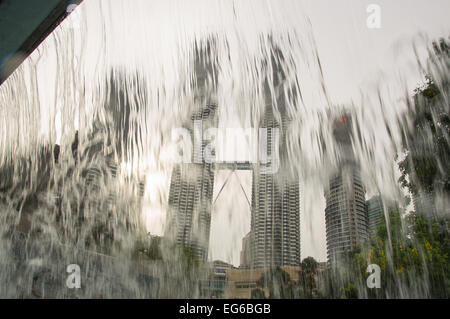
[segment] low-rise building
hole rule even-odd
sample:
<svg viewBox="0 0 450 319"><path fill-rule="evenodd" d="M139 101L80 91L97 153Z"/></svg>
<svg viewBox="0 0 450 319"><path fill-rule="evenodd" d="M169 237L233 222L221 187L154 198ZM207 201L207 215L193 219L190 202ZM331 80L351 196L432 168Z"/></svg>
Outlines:
<svg viewBox="0 0 450 319"><path fill-rule="evenodd" d="M227 263L219 260L209 263L209 270L208 279L202 282L202 295L208 298L223 298L225 295L226 286L227 282L227 272L232 269L235 269L233 265Z"/></svg>
<svg viewBox="0 0 450 319"><path fill-rule="evenodd" d="M231 269L227 270L227 277L226 290L225 297L232 299L250 299L251 297L252 290L259 288L257 282L261 277L268 269L240 269ZM279 268L287 272L290 276L291 280L297 282L299 279L299 275L301 268L298 266L284 266ZM263 289L263 290L266 297L270 294L267 288Z"/></svg>

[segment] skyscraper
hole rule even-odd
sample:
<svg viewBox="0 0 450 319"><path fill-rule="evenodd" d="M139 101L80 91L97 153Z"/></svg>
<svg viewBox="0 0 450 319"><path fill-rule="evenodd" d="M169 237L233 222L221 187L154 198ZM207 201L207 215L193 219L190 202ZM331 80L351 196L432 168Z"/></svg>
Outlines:
<svg viewBox="0 0 450 319"><path fill-rule="evenodd" d="M264 91L266 104L263 116L260 122L259 127L267 132L267 145L259 145L260 150L264 148L270 160L271 169L267 171L261 157L253 170L251 220L251 268L269 268L279 266L299 266L301 261L300 250L300 197L299 180L297 174L293 172L292 164L288 157L286 135L290 122L290 116L288 112L286 99L283 90L279 90L286 82L286 71L283 67L284 57L280 49L273 45L269 63L263 65L268 68L267 72L268 76L264 81Z"/></svg>
<svg viewBox="0 0 450 319"><path fill-rule="evenodd" d="M211 210L214 182L214 175L213 164L202 161L198 163L178 164L174 167L171 178L169 197L169 224L166 230L168 237L174 237L176 242L190 248L194 257L206 261L208 252L211 216ZM217 119L215 106L207 106L207 107L193 114L191 118L193 123L188 127L191 134L193 138L193 125L194 121L202 123L202 130L215 125ZM197 158L201 155L196 153L198 152L202 154L206 146L206 142L202 142L201 147L193 150L193 158Z"/></svg>
<svg viewBox="0 0 450 319"><path fill-rule="evenodd" d="M325 190L326 206L325 212L326 226L327 252L329 262L334 262L343 252L350 251L357 245L369 239L368 217L365 199L365 188L362 182L358 163L355 160L351 145L351 119L348 115L344 115L334 122L333 128L333 132L336 144L338 162L337 171L330 180L328 186Z"/></svg>
<svg viewBox="0 0 450 319"><path fill-rule="evenodd" d="M367 206L368 214L369 229L370 235L371 237L375 235L378 227L382 225L385 219L384 212L383 202L380 195L373 197L366 202Z"/></svg>
<svg viewBox="0 0 450 319"><path fill-rule="evenodd" d="M272 106L268 106L261 127L267 129L267 142L268 153L272 160L279 160L280 165L276 172L264 172L261 168L262 164L256 165L253 171L252 196L251 227L251 268L266 268L278 266L298 266L300 262L300 198L299 181L295 174L290 174L289 165L286 158L284 125L280 126L273 115ZM278 129L280 141L278 149L271 144L277 139L273 138L277 131L273 129ZM287 122L285 114L281 114L282 122L286 126ZM277 155L272 151L279 152L279 159Z"/></svg>
<svg viewBox="0 0 450 319"><path fill-rule="evenodd" d="M212 56L215 51L215 43L213 38L207 38L205 45L196 44L194 48L193 63L194 80L191 84L195 104L202 106L193 112L190 120L183 125L190 133L190 140L195 142L191 154L191 163L176 164L172 172L169 194L169 209L168 224L166 228L166 236L175 240L176 243L181 244L190 249L193 257L205 261L207 260L209 243L211 216L211 211L214 183L214 164L204 160L206 143L203 139L204 133L208 128L217 127L218 121L217 113L218 109L214 102L217 80L217 70L216 59ZM216 155L212 149L211 156Z"/></svg>
<svg viewBox="0 0 450 319"><path fill-rule="evenodd" d="M359 168L353 164L349 164L342 165L339 172L330 180L329 185L325 192L326 202L325 216L326 220L327 253L329 261L333 261L337 257L343 252L352 250L355 246L364 241L369 239L368 220L365 199L365 189L361 180Z"/></svg>

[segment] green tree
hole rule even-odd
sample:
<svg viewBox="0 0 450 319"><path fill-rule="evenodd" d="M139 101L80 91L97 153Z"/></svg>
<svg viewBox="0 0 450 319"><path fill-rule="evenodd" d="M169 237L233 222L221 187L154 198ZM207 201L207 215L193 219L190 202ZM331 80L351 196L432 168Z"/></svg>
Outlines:
<svg viewBox="0 0 450 319"><path fill-rule="evenodd" d="M269 299L291 299L296 297L295 290L295 283L291 279L289 274L278 266L277 267L269 270L265 272L257 282L257 286L261 288L267 288L269 291Z"/></svg>
<svg viewBox="0 0 450 319"><path fill-rule="evenodd" d="M380 226L375 237L369 246L363 249L354 256L355 270L364 275L366 265L373 263L381 267L381 290L366 289L367 296L376 298L385 297L401 297L410 291L421 291L421 297L448 298L449 294L450 282L448 219L426 219L423 214L411 213L402 220L399 210L390 210L389 215L389 226L385 224ZM404 224L409 225L408 231L404 231ZM390 236L391 241L387 240Z"/></svg>
<svg viewBox="0 0 450 319"><path fill-rule="evenodd" d="M159 237L153 237L148 241L140 241L136 242L135 248L133 256L137 259L158 260L162 260L161 243L161 238Z"/></svg>
<svg viewBox="0 0 450 319"><path fill-rule="evenodd" d="M301 266L301 270L299 274L299 284L302 288L303 292L302 297L305 298L313 298L313 292L317 287L316 281L318 265L317 261L312 257L307 257L302 261Z"/></svg>
<svg viewBox="0 0 450 319"><path fill-rule="evenodd" d="M413 98L405 117L410 119L411 129L404 132L403 143L406 156L398 165L402 174L399 181L403 186L408 188L414 196L421 190L430 193L442 193L446 196L450 196L450 169L448 165L450 158L449 138L450 134L450 120L448 104L449 82L448 76L450 63L449 47L446 39L442 39L438 42L433 42L435 56L429 59L433 62L443 61L439 65L442 75L437 83L431 75L427 75L425 83L416 89Z"/></svg>

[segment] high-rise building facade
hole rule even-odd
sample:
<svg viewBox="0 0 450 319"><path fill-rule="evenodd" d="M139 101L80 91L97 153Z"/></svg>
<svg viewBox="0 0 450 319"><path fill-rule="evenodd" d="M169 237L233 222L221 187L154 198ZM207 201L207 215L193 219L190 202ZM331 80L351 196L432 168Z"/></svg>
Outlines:
<svg viewBox="0 0 450 319"><path fill-rule="evenodd" d="M371 237L375 236L378 228L380 226L383 224L385 219L383 202L382 197L378 195L373 197L366 202L368 214L369 229L370 235Z"/></svg>
<svg viewBox="0 0 450 319"><path fill-rule="evenodd" d="M361 178L360 168L354 157L351 145L351 119L348 115L344 115L334 122L333 133L336 142L337 156L338 160L337 171L330 180L328 186L325 190L326 206L325 212L326 226L327 254L329 262L333 262L343 253L351 250L357 245L369 239L369 230L367 208L365 198L365 188Z"/></svg>
<svg viewBox="0 0 450 319"><path fill-rule="evenodd" d="M176 164L172 172L169 194L168 226L166 224L166 236L190 249L194 258L206 261L208 256L213 191L214 187L214 164L204 157L206 152L215 157L215 150L207 148L209 142L203 140L205 131L218 126L218 109L215 100L217 84L217 60L213 57L215 44L213 38L208 38L204 44L196 43L192 57L193 75L193 80L190 85L194 104L202 106L192 113L189 121L183 124L183 128L189 131L191 146L188 163Z"/></svg>
<svg viewBox="0 0 450 319"><path fill-rule="evenodd" d="M362 183L359 169L351 164L341 166L340 172L331 179L328 187L325 192L326 202L325 216L326 220L326 227L327 249L328 260L331 261L339 255L344 252L352 250L355 246L369 239L368 220L365 199L365 189Z"/></svg>
<svg viewBox="0 0 450 319"><path fill-rule="evenodd" d="M166 235L170 238L174 238L177 244L182 244L190 249L194 257L206 261L208 252L210 231L212 198L214 185L214 173L213 164L202 160L195 163L177 164L174 168L172 173L169 194L169 223L166 229ZM216 124L217 119L216 114L216 106L210 105L192 115L191 119L192 121L188 128L191 133L192 140L196 139L193 135L198 134L203 137L203 131ZM194 147L192 154L193 159L201 158L207 144L203 140L198 147ZM201 130L197 133L194 133L194 126L200 124L202 125L195 128Z"/></svg>
<svg viewBox="0 0 450 319"><path fill-rule="evenodd" d="M267 106L261 127L267 129L267 152L273 161L279 161L279 165L272 165L276 170L268 172L262 170L262 164L257 165L253 171L251 225L251 268L267 268L279 266L300 266L300 197L299 180L289 169L289 165L286 154L285 135L285 129L288 122L286 115L281 112L281 126L275 118L271 106ZM273 134L279 134L279 143L278 147L272 145L277 139Z"/></svg>

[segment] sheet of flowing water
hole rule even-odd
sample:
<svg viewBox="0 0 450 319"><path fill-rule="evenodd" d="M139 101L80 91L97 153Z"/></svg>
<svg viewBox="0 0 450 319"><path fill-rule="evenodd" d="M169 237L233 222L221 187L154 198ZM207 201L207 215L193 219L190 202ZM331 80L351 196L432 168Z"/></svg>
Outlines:
<svg viewBox="0 0 450 319"><path fill-rule="evenodd" d="M325 185L340 159L332 134L333 121L344 111L352 117L352 148L361 166L363 179L371 190L400 201L404 194L397 184L396 154L401 154L401 133L407 127L401 116L407 108L407 97L413 89L400 80L395 83L400 90L392 92L387 84L380 82L375 89L365 91L348 106L335 105L328 96L317 49L309 21L298 1L173 1L86 1L47 38L44 42L0 88L0 163L3 167L2 186L10 183L1 208L0 296L20 297L29 286L37 285L44 268L57 286L66 277L65 266L73 263L82 265L89 273L83 283L88 287L77 291L77 297L126 296L144 297L152 294L141 287L131 257L134 240L151 229L162 229L167 208L168 184L173 167L171 129L181 127L200 103L216 103L219 107L219 127L255 127L264 111L264 78L272 78L271 57L278 49L285 56L280 67L286 75L286 81L277 87L270 85L270 90L285 96L287 112L293 120L287 130L288 159L306 189L309 183ZM195 46L203 48L212 43L209 52L217 64L217 91L207 100L199 100L190 84L194 78ZM152 268L162 278L164 272L171 280L160 284L162 297L200 296L183 276L183 266L176 262L177 255L165 256L173 262ZM92 165L99 167L105 159L118 165L116 177L111 176L89 183ZM111 156L98 159L85 156L89 150L109 144L118 145ZM32 225L28 237L16 231L11 235L12 225L17 225L23 215ZM72 297L70 289L47 289L47 296ZM78 163L74 161L71 148L76 130L79 132ZM53 163L53 144L62 145L58 163ZM439 80L447 76L441 65L431 71ZM141 199L137 185L145 179L146 191ZM102 252L103 244L109 240L115 242L108 251ZM248 216L230 216L248 224ZM239 242L244 234L230 230ZM307 230L314 233L314 225L308 225ZM241 194L241 188L227 190ZM274 102L275 117L280 114ZM416 65L418 74L422 65Z"/></svg>

